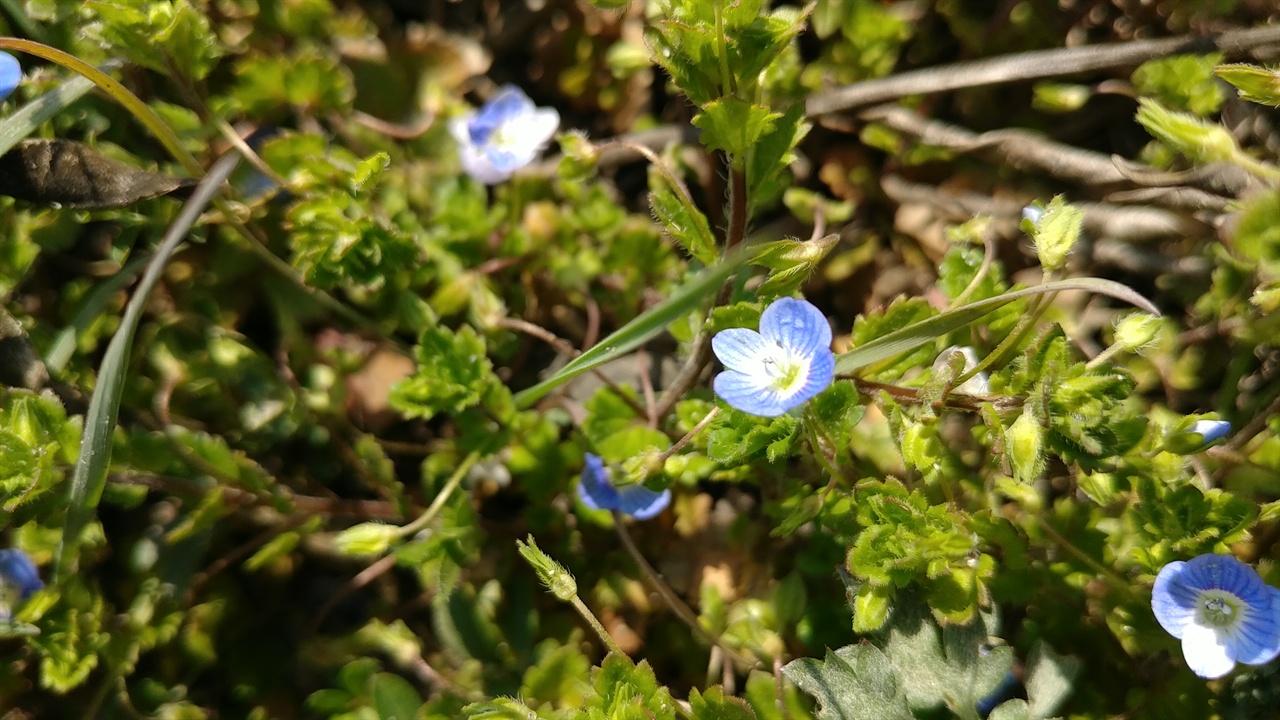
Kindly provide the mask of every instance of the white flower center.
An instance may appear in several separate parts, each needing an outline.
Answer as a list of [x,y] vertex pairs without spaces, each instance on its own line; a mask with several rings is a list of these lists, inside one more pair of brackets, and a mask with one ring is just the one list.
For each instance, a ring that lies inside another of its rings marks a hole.
[[768,377],[767,388],[785,397],[794,394],[803,386],[807,378],[809,364],[806,358],[800,356],[781,346],[776,346],[763,358],[764,374]]
[[500,124],[495,128],[489,138],[490,145],[500,150],[511,151],[518,146],[520,138],[520,133],[515,123],[507,121]]
[[1204,625],[1219,628],[1231,626],[1239,621],[1240,600],[1233,595],[1220,590],[1208,590],[1201,593],[1201,610],[1200,617]]

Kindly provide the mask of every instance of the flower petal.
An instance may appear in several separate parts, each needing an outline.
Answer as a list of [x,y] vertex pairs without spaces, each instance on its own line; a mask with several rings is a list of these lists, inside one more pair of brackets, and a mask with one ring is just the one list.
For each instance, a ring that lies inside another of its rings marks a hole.
[[809,359],[806,383],[785,401],[787,409],[800,405],[829,387],[832,382],[834,374],[835,358],[833,353],[828,349],[819,349],[814,357]]
[[33,593],[44,587],[37,568],[31,559],[25,552],[15,549],[0,550],[0,590],[7,587],[15,591],[18,599],[25,599]]
[[609,481],[606,472],[602,459],[597,455],[590,453],[585,453],[584,466],[577,488],[578,493],[584,505],[591,509],[600,510],[612,510],[619,509],[620,499],[617,491]]
[[1270,599],[1268,588],[1254,569],[1230,555],[1220,554],[1204,554],[1188,561],[1183,571],[1183,584],[1198,589],[1220,589],[1231,593],[1252,607],[1265,607]]
[[1261,665],[1269,662],[1280,654],[1280,589],[1267,587],[1271,602],[1264,608],[1250,606],[1238,629],[1236,660],[1251,665]]
[[504,85],[481,108],[476,118],[476,122],[486,126],[497,127],[513,119],[534,112],[535,106],[522,89],[514,85]]
[[20,84],[23,76],[21,66],[18,60],[11,54],[0,52],[0,100],[6,99]]
[[776,392],[763,385],[758,377],[733,370],[727,370],[714,377],[713,386],[717,395],[732,407],[749,414],[766,417],[774,417],[782,414],[792,406],[783,403]]
[[1182,638],[1186,627],[1193,622],[1197,612],[1198,591],[1184,584],[1183,575],[1187,562],[1175,561],[1164,566],[1157,576],[1152,594],[1152,607],[1154,615],[1162,627],[1175,638]]
[[745,328],[732,328],[718,332],[712,339],[712,348],[715,355],[726,368],[743,373],[753,375],[763,372],[764,360],[771,355],[772,349],[759,332]]
[[1192,623],[1187,626],[1182,637],[1182,648],[1185,660],[1192,671],[1201,677],[1212,679],[1226,675],[1234,666],[1236,662],[1222,636],[1213,629]]
[[831,329],[823,313],[815,306],[805,300],[785,297],[779,299],[767,307],[761,315],[760,326],[760,333],[765,340],[805,354],[814,354],[820,349],[829,351],[832,338]]
[[668,488],[658,493],[638,484],[632,484],[617,490],[616,493],[619,498],[618,510],[624,513],[629,514],[639,520],[647,520],[661,513],[671,501],[671,492]]

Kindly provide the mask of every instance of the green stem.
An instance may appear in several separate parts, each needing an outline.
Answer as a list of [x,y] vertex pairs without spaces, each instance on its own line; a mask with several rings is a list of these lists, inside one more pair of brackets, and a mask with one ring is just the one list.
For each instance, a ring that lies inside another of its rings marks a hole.
[[569,601],[575,609],[589,624],[610,651],[624,657],[629,657],[617,644],[601,623],[576,593]]
[[978,374],[1001,362],[1018,347],[1049,307],[1057,293],[1050,293],[1035,300],[1029,310],[1019,321],[1015,327],[996,348],[971,369],[961,374],[955,381],[955,385],[959,385]]
[[400,529],[400,537],[407,537],[417,533],[426,528],[435,518],[441,510],[451,495],[457,488],[470,470],[480,459],[480,453],[473,450],[458,467],[429,507],[416,519]]

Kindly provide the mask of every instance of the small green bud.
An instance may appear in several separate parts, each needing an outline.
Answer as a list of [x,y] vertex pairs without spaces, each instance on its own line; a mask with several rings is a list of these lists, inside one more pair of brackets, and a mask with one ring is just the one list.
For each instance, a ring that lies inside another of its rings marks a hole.
[[618,485],[633,484],[644,484],[646,480],[652,476],[662,473],[664,469],[663,451],[656,448],[650,447],[623,462],[622,469],[626,480]]
[[1131,352],[1137,351],[1155,340],[1159,334],[1161,323],[1159,318],[1147,313],[1135,312],[1127,315],[1118,322],[1115,327],[1115,342],[1125,350]]
[[1208,122],[1188,113],[1172,112],[1155,101],[1142,97],[1136,119],[1151,135],[1195,161],[1200,162],[1230,161],[1238,156],[1238,149],[1230,133],[1220,125]]
[[369,522],[353,526],[340,533],[335,540],[338,551],[345,555],[359,557],[383,555],[399,537],[403,531],[400,527],[381,523]]
[[1268,314],[1272,313],[1280,309],[1280,282],[1269,282],[1259,286],[1254,292],[1249,301],[1261,311]]
[[561,151],[561,157],[557,172],[560,177],[567,181],[585,181],[594,175],[599,159],[599,151],[581,132],[567,132],[560,135],[558,139]]
[[1015,478],[1021,483],[1030,483],[1039,477],[1044,468],[1044,429],[1032,410],[1027,409],[1014,422],[1005,433],[1005,446],[1010,458]]
[[936,429],[933,425],[915,421],[904,421],[901,450],[905,463],[909,466],[921,470],[926,470],[933,466],[935,458],[933,443],[936,438]]
[[1084,216],[1084,212],[1067,204],[1061,196],[1056,196],[1044,210],[1042,215],[1034,223],[1033,240],[1040,263],[1047,272],[1059,269],[1065,264],[1065,259],[1079,238]]
[[1038,83],[1034,88],[1032,105],[1035,109],[1047,112],[1058,113],[1072,112],[1084,106],[1093,94],[1092,89],[1087,86],[1076,84],[1053,83]]
[[1227,64],[1216,67],[1213,73],[1235,87],[1242,99],[1259,104],[1280,107],[1280,70],[1264,68],[1246,64]]
[[527,539],[527,543],[517,540],[518,551],[533,568],[545,586],[560,600],[566,602],[571,601],[577,594],[577,588],[575,579],[565,568],[541,551],[536,544],[534,537],[530,534]]

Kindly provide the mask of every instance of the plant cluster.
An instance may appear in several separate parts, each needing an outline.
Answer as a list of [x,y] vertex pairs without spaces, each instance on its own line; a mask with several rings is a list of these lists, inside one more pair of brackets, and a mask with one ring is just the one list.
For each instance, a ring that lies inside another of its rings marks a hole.
[[[34,0],[1,3],[0,211],[12,229],[0,242],[0,663],[0,710],[33,717],[902,719],[1252,718],[1274,713],[1280,634],[1280,361],[1280,142],[1267,107],[1280,106],[1280,72],[1253,62],[1247,51],[1280,46],[1280,35],[1254,7],[1158,1],[1158,10],[1018,0],[993,19],[955,2],[626,0],[415,4],[366,0]],[[1202,40],[1146,39],[1193,32]]]

